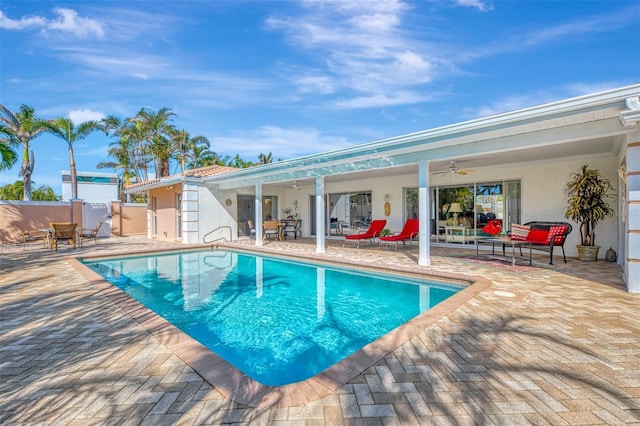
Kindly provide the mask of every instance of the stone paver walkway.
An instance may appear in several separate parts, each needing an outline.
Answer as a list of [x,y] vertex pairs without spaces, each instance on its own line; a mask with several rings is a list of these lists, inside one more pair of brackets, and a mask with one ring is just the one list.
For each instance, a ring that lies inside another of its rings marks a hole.
[[[102,293],[67,261],[67,256],[122,253],[150,249],[180,248],[175,244],[130,237],[105,239],[98,248],[88,244],[77,250],[65,247],[55,254],[32,245],[24,252],[20,246],[2,246],[0,253],[0,424],[9,424],[321,424],[556,424],[640,424],[640,295],[625,293],[619,265],[604,262],[584,263],[571,258],[567,264],[546,265],[546,254],[534,255],[535,268],[474,260],[471,250],[435,248],[431,268],[417,268],[417,248],[392,250],[367,246],[342,248],[342,241],[328,241],[326,254],[316,255],[313,239],[268,243],[260,250],[399,270],[488,279],[491,285],[416,335],[337,390],[315,401],[285,407],[277,405],[255,408],[228,399],[158,339]],[[249,241],[239,241],[231,245],[252,248]]]

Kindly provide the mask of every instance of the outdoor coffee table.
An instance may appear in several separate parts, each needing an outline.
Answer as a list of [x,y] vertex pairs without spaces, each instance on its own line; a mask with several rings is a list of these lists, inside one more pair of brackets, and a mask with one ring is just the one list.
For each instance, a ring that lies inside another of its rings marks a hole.
[[[529,247],[529,265],[532,266],[532,246],[530,241],[514,240],[510,238],[485,238],[485,239],[476,239],[476,257],[478,260],[480,256],[479,251],[479,244],[491,243],[492,247],[492,252],[491,257],[502,259],[508,258],[506,255],[506,247],[510,246],[512,250],[511,257],[512,266],[516,266],[516,261],[515,250],[517,246],[521,251],[522,247]],[[495,253],[495,244],[502,244],[502,256],[498,257]]]

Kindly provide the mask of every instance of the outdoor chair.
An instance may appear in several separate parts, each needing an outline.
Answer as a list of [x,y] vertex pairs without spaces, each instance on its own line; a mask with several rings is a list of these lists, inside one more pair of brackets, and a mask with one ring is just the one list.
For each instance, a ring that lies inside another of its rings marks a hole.
[[287,221],[286,224],[283,229],[283,237],[286,239],[287,236],[292,234],[296,240],[300,230],[300,220],[297,219],[293,221]]
[[51,223],[51,227],[53,228],[53,243],[57,252],[58,248],[58,241],[66,241],[72,244],[73,248],[76,249],[77,235],[76,229],[78,224],[72,223]]
[[275,239],[280,239],[280,230],[281,226],[279,221],[270,221],[263,221],[263,240],[270,239],[271,234],[277,238]]
[[26,246],[27,242],[41,240],[43,244],[43,248],[46,248],[46,233],[42,231],[36,230],[27,231],[19,225],[15,225],[19,229],[22,235],[21,236],[23,244],[23,251],[26,250]]
[[80,241],[80,245],[82,248],[83,241],[86,239],[93,239],[95,243],[96,247],[98,244],[98,235],[101,225],[102,227],[103,222],[101,222],[92,229],[85,229],[87,228],[82,229],[78,232],[78,236]]
[[373,244],[373,239],[379,237],[386,224],[386,220],[384,219],[370,221],[371,222],[368,229],[363,233],[345,236],[343,247],[344,247],[347,241],[357,241],[357,248],[359,248],[360,241],[367,239]]
[[419,223],[418,219],[407,219],[404,226],[402,230],[399,234],[387,236],[380,236],[380,243],[395,243],[394,249],[397,251],[398,243],[402,242],[404,246],[407,240],[411,246],[413,239],[419,235]]
[[254,224],[252,220],[248,220],[247,223],[247,225],[249,229],[249,234],[251,240],[251,238],[255,239],[256,232]]

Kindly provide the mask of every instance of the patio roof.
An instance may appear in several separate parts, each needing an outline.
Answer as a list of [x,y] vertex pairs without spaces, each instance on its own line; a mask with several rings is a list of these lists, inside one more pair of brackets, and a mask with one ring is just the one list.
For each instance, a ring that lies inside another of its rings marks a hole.
[[365,172],[377,176],[415,172],[420,161],[429,161],[432,170],[445,169],[450,159],[467,160],[465,167],[480,167],[526,160],[531,161],[580,155],[615,154],[620,148],[624,135],[629,129],[622,113],[629,110],[628,99],[636,99],[640,90],[640,83],[604,92],[561,101],[386,139],[270,164],[238,170],[226,174],[204,177],[203,183],[214,184],[223,190],[262,184],[274,184],[296,180],[300,183],[310,183],[303,180],[325,175],[328,181],[345,179],[348,174]]

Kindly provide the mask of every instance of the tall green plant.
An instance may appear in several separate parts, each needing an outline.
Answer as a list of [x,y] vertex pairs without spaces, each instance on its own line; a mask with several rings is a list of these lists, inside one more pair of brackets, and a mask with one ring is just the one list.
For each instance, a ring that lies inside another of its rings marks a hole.
[[19,111],[14,113],[0,103],[0,126],[2,126],[2,134],[6,135],[12,142],[22,144],[23,150],[23,158],[20,175],[23,177],[24,195],[24,201],[31,201],[31,177],[34,169],[35,161],[33,153],[29,148],[30,141],[45,131],[45,121],[38,118],[33,107],[26,105],[21,105]]
[[69,117],[60,117],[47,122],[46,127],[48,132],[65,141],[68,146],[69,161],[70,167],[71,191],[71,198],[76,200],[78,192],[77,173],[73,146],[75,142],[84,139],[92,133],[101,129],[98,122],[92,120],[80,123],[77,126]]
[[591,169],[586,165],[582,165],[580,171],[571,175],[572,179],[566,184],[569,190],[568,199],[568,204],[565,209],[565,218],[575,221],[579,224],[581,239],[581,245],[586,246],[595,246],[595,230],[598,223],[605,219],[614,215],[615,211],[609,204],[607,200],[612,198],[611,192],[613,188],[610,180],[606,178],[596,169]]

